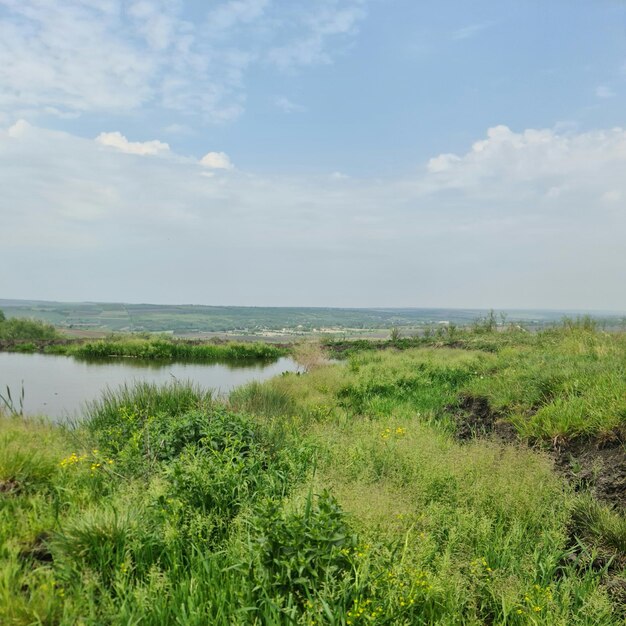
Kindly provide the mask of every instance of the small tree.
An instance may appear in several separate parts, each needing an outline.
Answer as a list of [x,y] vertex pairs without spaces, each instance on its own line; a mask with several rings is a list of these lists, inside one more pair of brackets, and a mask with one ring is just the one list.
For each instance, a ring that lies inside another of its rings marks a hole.
[[0,323],[4,322],[6,319],[6,317],[3,311],[1,309],[0,312]]

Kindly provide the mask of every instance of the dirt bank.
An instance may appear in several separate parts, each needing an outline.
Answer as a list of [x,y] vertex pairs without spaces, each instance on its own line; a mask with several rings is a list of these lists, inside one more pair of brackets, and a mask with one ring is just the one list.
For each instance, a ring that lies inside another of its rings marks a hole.
[[[536,442],[535,444],[548,451],[554,460],[555,468],[578,490],[589,490],[598,500],[609,503],[622,511],[626,511],[626,433],[616,431],[600,439],[580,438],[550,442]],[[486,397],[464,394],[459,397],[457,404],[446,408],[454,417],[456,425],[455,437],[460,440],[466,440],[476,437],[490,437],[505,443],[519,442],[528,445],[532,442],[520,440],[513,425],[507,420],[505,412],[499,412],[492,409]]]

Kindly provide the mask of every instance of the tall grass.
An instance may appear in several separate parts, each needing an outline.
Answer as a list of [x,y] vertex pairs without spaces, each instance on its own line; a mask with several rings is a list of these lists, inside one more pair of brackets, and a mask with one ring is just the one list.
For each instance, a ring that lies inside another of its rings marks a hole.
[[247,360],[274,360],[287,353],[284,349],[270,344],[260,343],[199,344],[190,342],[161,339],[121,338],[116,340],[104,340],[82,343],[68,344],[64,346],[57,346],[55,351],[79,357],[92,358],[127,357],[148,360],[242,361]]
[[580,325],[567,324],[561,331],[550,330],[537,336],[534,346],[512,346],[500,351],[494,368],[489,376],[474,379],[466,386],[469,392],[487,397],[494,408],[508,414],[522,437],[551,440],[555,438],[568,439],[580,437],[601,437],[626,428],[626,336],[619,334],[610,335],[589,330],[584,323]]
[[285,391],[261,383],[254,381],[236,389],[229,395],[229,402],[235,409],[268,417],[272,417],[292,415],[295,411],[295,404],[291,396]]
[[59,338],[59,334],[53,326],[40,321],[31,319],[13,318],[5,319],[3,316],[0,320],[0,341],[5,342],[14,343],[18,345],[25,342],[34,341],[53,340]]

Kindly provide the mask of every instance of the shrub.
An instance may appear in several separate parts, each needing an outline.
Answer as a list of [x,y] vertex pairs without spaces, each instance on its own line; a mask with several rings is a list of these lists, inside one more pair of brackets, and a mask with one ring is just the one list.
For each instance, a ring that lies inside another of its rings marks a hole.
[[0,320],[0,340],[9,341],[26,341],[49,340],[58,338],[59,336],[56,330],[52,325],[44,323],[38,320],[15,318],[6,319],[4,316]]
[[280,596],[293,596],[300,605],[324,587],[335,584],[351,576],[352,569],[351,554],[357,545],[357,538],[348,525],[345,514],[336,500],[327,490],[315,498],[309,495],[303,511],[284,514],[278,503],[269,501],[251,522],[258,559],[253,566],[253,575],[261,587]]
[[292,352],[293,359],[307,372],[321,366],[328,362],[328,360],[319,342],[308,341],[299,343],[293,347]]
[[277,444],[268,431],[255,423],[247,416],[230,412],[222,408],[212,411],[201,424],[201,431],[195,443],[185,447],[178,457],[164,467],[164,472],[169,484],[169,496],[181,505],[181,523],[189,532],[198,512],[211,518],[196,538],[213,542],[221,540],[228,532],[231,521],[243,507],[255,502],[259,497],[276,498],[284,496],[294,482],[302,478],[307,469],[310,454],[295,447],[286,448]]

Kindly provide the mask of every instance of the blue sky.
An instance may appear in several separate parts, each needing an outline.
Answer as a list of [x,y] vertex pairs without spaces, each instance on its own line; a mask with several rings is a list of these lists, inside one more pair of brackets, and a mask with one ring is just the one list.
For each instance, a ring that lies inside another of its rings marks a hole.
[[266,305],[524,307],[626,310],[626,296],[617,288],[626,268],[623,240],[626,225],[626,3],[615,0],[581,1],[419,2],[404,0],[215,0],[210,2],[150,0],[0,0],[0,183],[5,191],[0,201],[0,287],[3,297]]

